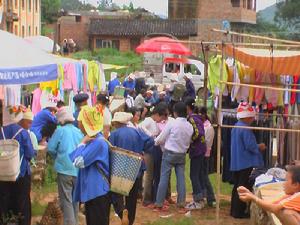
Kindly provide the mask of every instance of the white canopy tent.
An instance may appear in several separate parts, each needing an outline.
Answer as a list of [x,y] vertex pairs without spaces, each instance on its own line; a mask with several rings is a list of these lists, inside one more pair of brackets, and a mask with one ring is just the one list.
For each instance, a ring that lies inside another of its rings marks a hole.
[[[48,37],[44,36],[32,36],[24,38],[28,43],[39,49],[49,53],[53,51],[54,41]],[[60,51],[60,47],[57,43],[56,45],[56,51],[58,52]]]
[[1,48],[0,57],[0,84],[25,84],[40,83],[38,82],[53,80],[57,78],[57,64],[53,56],[43,51],[33,47],[29,44],[23,39],[5,31],[0,30],[0,50]]

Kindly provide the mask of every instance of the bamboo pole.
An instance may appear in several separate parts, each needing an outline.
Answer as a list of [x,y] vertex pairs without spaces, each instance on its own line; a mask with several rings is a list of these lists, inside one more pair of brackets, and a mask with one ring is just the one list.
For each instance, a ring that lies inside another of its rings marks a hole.
[[[163,40],[162,41],[158,40],[157,42],[176,43],[194,44],[200,44],[202,43],[204,45],[211,45],[215,46],[220,45],[223,43],[221,42],[204,42],[200,41],[182,40],[169,40],[171,41]],[[243,46],[247,47],[252,46],[266,47],[270,47],[272,45],[265,43],[238,43],[228,42],[223,44],[228,45],[233,45],[243,47]],[[273,47],[285,47],[290,48],[288,47],[295,48],[300,48],[300,43],[298,44],[273,44]]]
[[[259,127],[243,126],[227,125],[221,125],[222,128],[237,128],[242,129],[255,130],[268,131],[272,132],[273,131],[288,132],[293,133],[300,133],[300,130],[287,129],[281,128],[275,128]],[[219,126],[218,124],[217,126]]]
[[204,58],[204,97],[203,95],[204,101],[204,106],[207,107],[208,88],[208,50],[210,50],[206,47],[205,47],[202,45],[203,54]]
[[222,30],[213,28],[212,31],[221,33],[226,34],[235,35],[244,37],[257,38],[255,39],[267,40],[267,41],[283,43],[292,44],[300,45],[300,42],[287,40],[281,39],[273,38],[257,35],[247,34],[241,33],[230,31]]
[[[220,192],[221,186],[221,136],[222,128],[221,130],[222,120],[221,122],[222,114],[222,103],[223,93],[222,88],[221,86],[219,90],[218,103],[218,114],[217,112],[218,118],[218,127],[217,146],[217,188],[216,215],[216,219],[217,225],[220,225],[220,198],[221,190]],[[221,47],[222,51],[222,61],[220,71],[220,80],[223,80],[223,68],[225,55],[224,48],[225,45],[223,43]]]
[[[284,117],[299,118],[300,118],[300,115],[284,114],[280,114],[264,113],[257,113],[255,114],[259,116],[274,117],[282,117],[280,116]],[[223,112],[236,115],[237,113],[236,111],[232,111],[224,109],[222,109],[222,113]]]
[[235,86],[250,87],[261,89],[267,89],[277,91],[284,91],[300,93],[300,90],[298,89],[293,89],[283,88],[268,86],[259,85],[249,84],[238,83],[225,81],[220,80],[219,83],[224,84]]

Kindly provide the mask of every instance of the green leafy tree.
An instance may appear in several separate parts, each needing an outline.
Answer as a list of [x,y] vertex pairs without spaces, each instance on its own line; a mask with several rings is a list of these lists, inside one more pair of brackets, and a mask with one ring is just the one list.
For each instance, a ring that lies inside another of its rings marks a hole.
[[46,23],[52,23],[57,20],[61,6],[61,0],[42,0],[41,3],[41,13],[42,21]]
[[132,2],[130,2],[128,10],[132,12],[134,11],[134,6]]
[[300,39],[300,1],[298,0],[288,0],[277,5],[278,10],[277,11],[275,16],[275,20],[277,24],[281,27],[283,27],[289,31],[289,38],[292,39]]
[[112,4],[112,0],[101,0],[97,2],[98,4],[98,9],[100,10],[104,10],[108,8],[110,8],[110,7]]
[[82,1],[84,2],[77,0],[61,0],[61,8],[65,10],[66,11],[70,11],[75,10],[73,11],[82,10],[90,10],[95,9],[97,8],[88,3],[86,2],[88,1]]

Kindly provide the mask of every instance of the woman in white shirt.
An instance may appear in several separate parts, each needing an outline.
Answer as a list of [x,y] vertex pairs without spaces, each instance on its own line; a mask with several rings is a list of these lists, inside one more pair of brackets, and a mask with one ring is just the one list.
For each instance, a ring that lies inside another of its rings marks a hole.
[[[149,136],[154,138],[158,136],[160,132],[158,125],[161,121],[166,120],[168,117],[168,105],[165,103],[159,103],[154,109],[151,116],[152,117],[148,117],[141,123],[137,126]],[[147,169],[145,174],[144,181],[144,191],[143,195],[144,197],[143,201],[143,205],[147,207],[152,207],[155,200],[155,196],[153,196],[153,188],[154,158],[154,154],[146,153],[145,153],[144,157]],[[158,146],[159,147],[155,147],[154,151],[160,151],[160,147]]]

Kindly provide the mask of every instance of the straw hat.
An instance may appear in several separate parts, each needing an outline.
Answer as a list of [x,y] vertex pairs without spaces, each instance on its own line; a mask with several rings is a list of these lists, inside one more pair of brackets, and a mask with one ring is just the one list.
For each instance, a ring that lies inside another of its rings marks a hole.
[[26,112],[23,113],[23,118],[21,118],[25,120],[29,120],[33,121],[34,116],[31,110],[29,109],[27,109]]
[[253,107],[247,102],[243,102],[239,104],[237,111],[237,118],[239,119],[255,117],[255,111]]
[[114,114],[114,118],[113,116],[112,122],[118,122],[123,124],[127,124],[132,118],[134,116],[130,113],[122,112],[117,112]]
[[96,135],[103,130],[103,121],[104,123],[103,114],[103,110],[99,110],[100,106],[96,107],[84,106],[81,110],[78,117],[78,121],[82,122],[82,124],[88,136],[92,137]]
[[65,107],[60,108],[57,113],[56,115],[57,119],[60,124],[65,124],[67,122],[73,122],[75,120],[71,111],[70,108],[65,106]]

